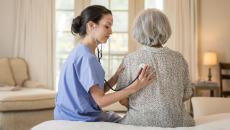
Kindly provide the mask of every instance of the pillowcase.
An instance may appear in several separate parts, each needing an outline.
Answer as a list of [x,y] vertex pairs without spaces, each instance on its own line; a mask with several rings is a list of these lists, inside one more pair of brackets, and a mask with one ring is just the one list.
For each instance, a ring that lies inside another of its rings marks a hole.
[[12,72],[10,67],[9,62],[7,58],[0,58],[0,87],[3,86],[7,85],[12,86],[16,85],[15,84],[15,83]]

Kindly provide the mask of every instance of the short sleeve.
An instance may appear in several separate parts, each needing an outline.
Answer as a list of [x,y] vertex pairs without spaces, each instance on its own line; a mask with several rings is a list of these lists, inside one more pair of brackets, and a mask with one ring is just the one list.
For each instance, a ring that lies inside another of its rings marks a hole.
[[193,92],[193,86],[192,85],[189,76],[190,78],[189,74],[188,65],[185,59],[183,57],[183,62],[184,66],[183,64],[184,68],[183,75],[183,80],[184,92],[183,101],[187,100],[192,96]]
[[124,71],[120,74],[118,79],[116,89],[119,89],[124,88],[128,86],[131,80],[131,73],[130,73],[128,64],[125,62],[125,59],[123,59],[121,64],[124,68],[125,67]]
[[78,73],[79,80],[82,85],[87,92],[89,92],[90,88],[94,85],[99,85],[99,87],[103,88],[104,86],[104,79],[105,73],[102,67],[99,62],[98,62],[96,57],[91,56],[89,57],[84,57],[82,58],[80,63],[77,64],[77,63],[74,64],[77,75]]

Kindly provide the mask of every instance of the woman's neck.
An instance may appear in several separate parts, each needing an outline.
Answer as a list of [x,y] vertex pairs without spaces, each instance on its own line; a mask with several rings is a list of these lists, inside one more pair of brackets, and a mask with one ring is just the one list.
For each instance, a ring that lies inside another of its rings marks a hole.
[[85,45],[90,49],[93,54],[95,54],[95,52],[97,45],[96,41],[92,38],[88,36],[84,37],[81,41],[81,43]]

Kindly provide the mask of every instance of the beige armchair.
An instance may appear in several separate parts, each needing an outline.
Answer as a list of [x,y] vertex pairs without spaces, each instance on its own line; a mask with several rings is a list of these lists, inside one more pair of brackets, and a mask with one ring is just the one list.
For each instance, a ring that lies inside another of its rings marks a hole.
[[44,121],[53,119],[53,112],[55,95],[55,91],[46,89],[48,87],[38,82],[30,80],[28,67],[24,59],[18,58],[0,58],[0,130],[29,130],[34,126]]

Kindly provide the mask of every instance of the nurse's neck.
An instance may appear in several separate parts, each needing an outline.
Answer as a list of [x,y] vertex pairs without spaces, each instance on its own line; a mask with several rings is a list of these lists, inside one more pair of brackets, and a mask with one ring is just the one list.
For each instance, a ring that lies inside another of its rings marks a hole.
[[85,36],[81,41],[81,43],[87,46],[94,55],[95,53],[95,49],[96,51],[97,44],[95,40],[88,36]]

